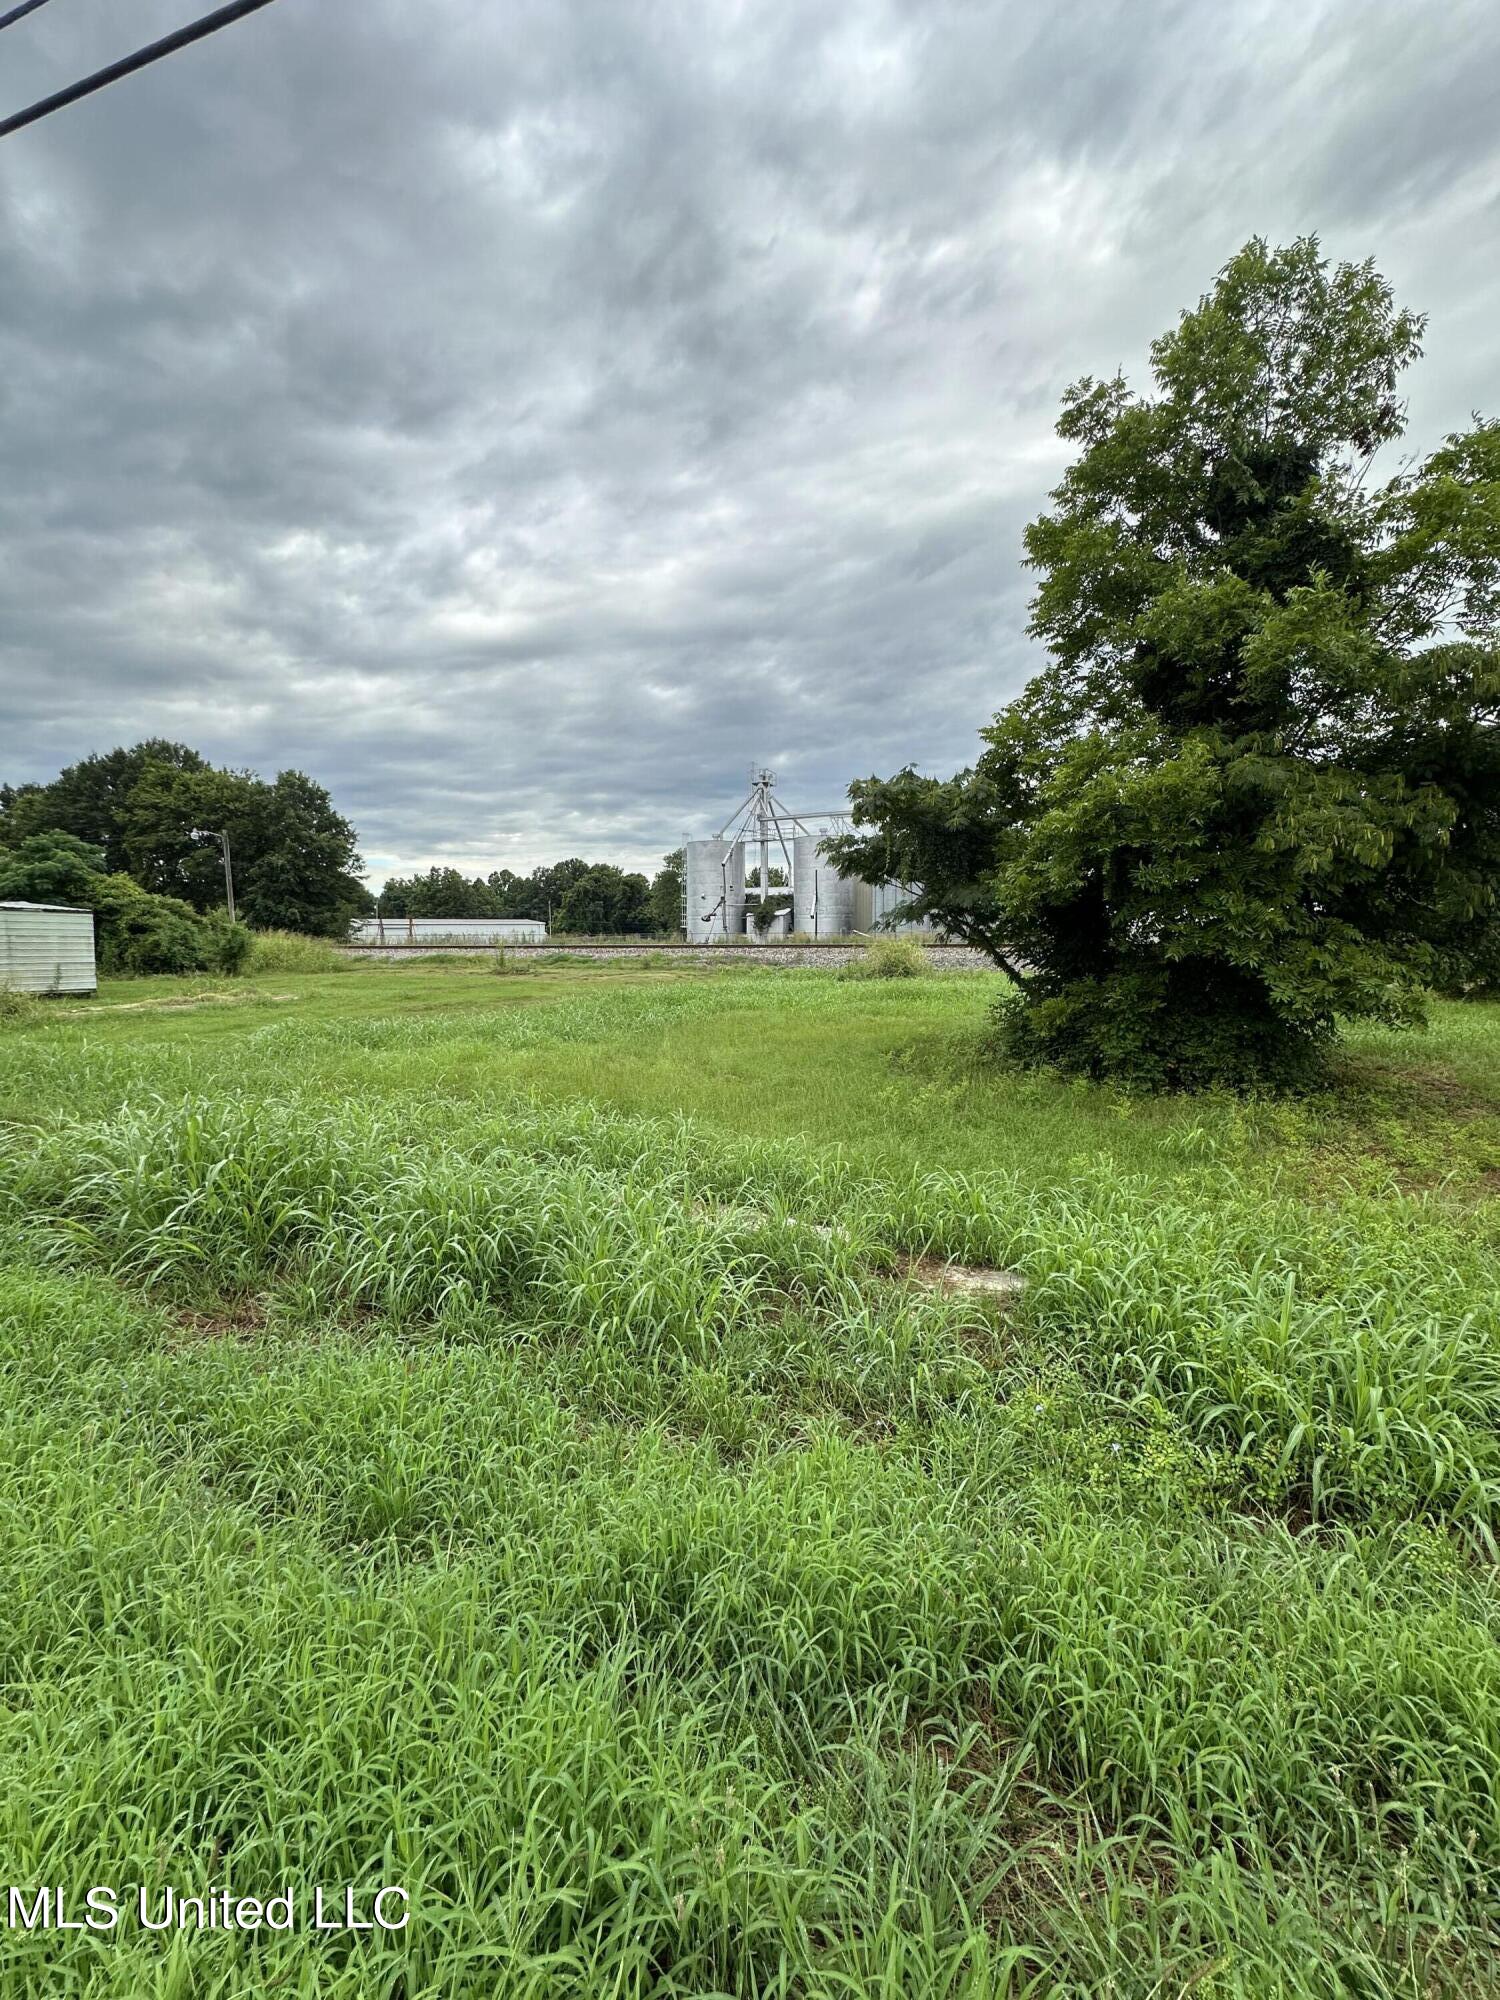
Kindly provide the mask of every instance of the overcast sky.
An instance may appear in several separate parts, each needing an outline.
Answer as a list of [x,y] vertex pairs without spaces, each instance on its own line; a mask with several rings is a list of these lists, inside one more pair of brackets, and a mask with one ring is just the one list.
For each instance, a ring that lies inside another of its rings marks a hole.
[[[480,871],[579,852],[638,866],[728,816],[755,758],[774,766],[789,805],[831,807],[854,775],[969,763],[977,729],[1033,671],[1020,536],[1064,462],[1051,429],[1061,389],[1084,371],[1144,373],[1145,348],[1248,236],[1318,231],[1333,254],[1376,257],[1405,302],[1431,312],[1426,358],[1408,379],[1414,444],[1500,408],[1500,11],[1494,0],[1029,4],[645,4],[645,0],[279,0],[272,8],[0,144],[0,777],[43,780],[87,752],[162,733],[231,765],[312,772],[356,823],[372,876],[442,860]],[[56,0],[0,36],[0,110],[13,110],[207,9],[208,0]]]

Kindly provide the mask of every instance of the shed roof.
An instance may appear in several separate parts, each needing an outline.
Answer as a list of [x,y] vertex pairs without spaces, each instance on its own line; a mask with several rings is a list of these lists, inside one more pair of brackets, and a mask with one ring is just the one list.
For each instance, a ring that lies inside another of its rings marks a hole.
[[55,905],[12,899],[0,899],[0,909],[15,910],[24,910],[81,914],[93,914],[92,909],[88,906]]

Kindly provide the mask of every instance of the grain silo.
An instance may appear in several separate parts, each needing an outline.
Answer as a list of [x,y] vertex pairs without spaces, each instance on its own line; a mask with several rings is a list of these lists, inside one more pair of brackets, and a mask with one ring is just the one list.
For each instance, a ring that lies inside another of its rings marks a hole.
[[97,987],[93,914],[91,910],[18,901],[0,901],[0,987],[29,993],[91,995]]
[[742,841],[721,837],[686,841],[684,852],[685,933],[691,942],[714,941],[743,934],[745,922],[745,851]]
[[[767,769],[752,770],[750,792],[715,838],[684,842],[683,928],[690,942],[744,934],[768,939],[783,938],[791,932],[823,939],[857,934],[870,928],[873,893],[866,884],[846,876],[820,852],[825,839],[847,827],[846,808],[790,812],[774,794],[774,775]],[[774,872],[783,871],[783,885],[771,886]]]
[[924,932],[927,928],[925,921],[912,919],[903,914],[918,891],[913,885],[888,881],[874,886],[870,893],[871,899],[869,928],[888,933],[906,934]]
[[794,930],[816,938],[845,936],[859,928],[859,887],[854,878],[843,875],[821,852],[822,836],[801,833],[793,840]]

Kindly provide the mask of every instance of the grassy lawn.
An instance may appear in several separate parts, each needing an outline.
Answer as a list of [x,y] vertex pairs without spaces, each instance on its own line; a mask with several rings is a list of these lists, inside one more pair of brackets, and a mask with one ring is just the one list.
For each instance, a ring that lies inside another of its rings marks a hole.
[[[0,1828],[7,1884],[121,1887],[114,1932],[0,1930],[0,1995],[235,1996],[786,1996],[1343,1996],[1500,1994],[1500,1610],[1493,1563],[1500,1478],[1500,1007],[1441,1006],[1426,1037],[1361,1033],[1327,1097],[1303,1103],[1156,1102],[987,1071],[975,1055],[996,981],[975,974],[877,985],[822,973],[568,965],[515,973],[432,962],[235,982],[132,981],[0,1028],[0,1340],[6,1461]],[[161,1895],[295,1896],[294,1930],[142,1932],[136,1884]],[[368,1907],[382,1883],[407,1890],[402,1931],[311,1931],[312,1896]],[[1017,1274],[1019,1293],[975,1286],[969,1272]]]

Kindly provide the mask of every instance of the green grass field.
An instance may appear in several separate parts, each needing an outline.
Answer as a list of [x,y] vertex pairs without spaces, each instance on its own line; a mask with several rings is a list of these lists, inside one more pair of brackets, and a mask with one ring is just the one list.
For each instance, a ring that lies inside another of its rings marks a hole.
[[[1494,1541],[1500,1485],[1500,1007],[1441,1006],[1426,1037],[1361,1033],[1327,1097],[1293,1105],[1155,1101],[986,1071],[975,1058],[995,980],[844,982],[826,973],[559,968],[514,974],[433,962],[211,985],[139,980],[0,1023],[0,1329],[6,1464],[0,1834],[5,1884],[117,1885],[130,1900],[115,1932],[0,1929],[0,1995],[373,1997],[854,1996],[1451,1996],[1500,1993],[1500,1615]],[[297,1899],[297,1930],[142,1932],[132,1919],[135,1886]],[[404,1931],[309,1931],[307,1907],[390,1884],[411,1896]],[[1020,1295],[968,1286],[947,1265],[1019,1273]]]

